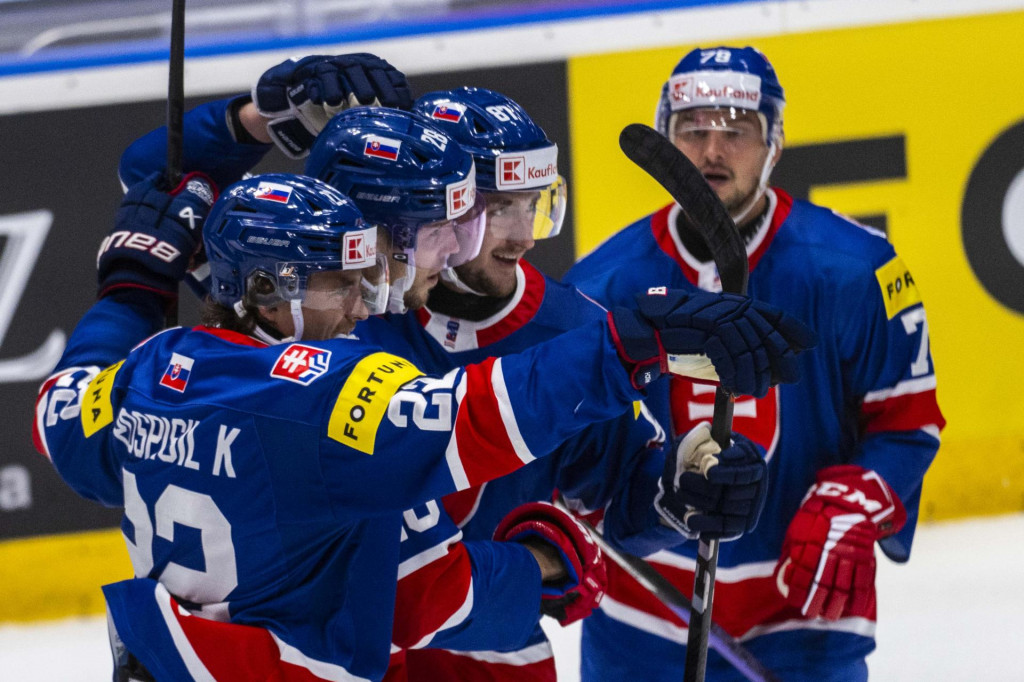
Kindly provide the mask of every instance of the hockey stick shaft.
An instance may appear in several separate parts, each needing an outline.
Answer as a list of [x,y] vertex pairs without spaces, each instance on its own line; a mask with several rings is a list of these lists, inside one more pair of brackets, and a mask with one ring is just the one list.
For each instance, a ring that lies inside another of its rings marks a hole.
[[[165,178],[168,189],[176,188],[181,181],[182,169],[183,126],[184,104],[184,34],[185,0],[173,0],[170,37],[168,88],[166,111],[167,117],[167,158],[165,172]],[[178,325],[178,310],[176,301],[169,306],[165,319],[165,327],[173,327]]]
[[[668,191],[692,226],[700,232],[707,244],[718,269],[723,292],[746,294],[749,269],[745,246],[730,216],[700,172],[669,140],[648,126],[632,123],[620,133],[620,146],[626,155]],[[687,655],[684,676],[684,682],[704,682],[718,554],[718,541],[700,539],[696,564],[694,592],[688,625]],[[733,408],[733,398],[719,387],[716,394],[711,433],[715,441],[724,449],[730,445]]]
[[185,0],[173,0],[171,24],[167,105],[167,143],[166,180],[169,188],[174,188],[179,184],[182,172],[182,155],[184,96],[183,72],[184,66],[184,28]]
[[[644,560],[614,548],[587,520],[574,516],[587,529],[606,556],[687,624],[690,619],[691,601],[667,579]],[[750,682],[778,682],[777,678],[746,648],[717,624],[712,622],[709,628],[709,645],[716,651]],[[568,513],[572,513],[560,495],[555,504]]]

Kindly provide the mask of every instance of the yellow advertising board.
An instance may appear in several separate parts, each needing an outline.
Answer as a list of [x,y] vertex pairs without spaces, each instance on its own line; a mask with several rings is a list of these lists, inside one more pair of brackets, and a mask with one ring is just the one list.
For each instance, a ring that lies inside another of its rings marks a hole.
[[[1024,81],[1019,77],[1024,11],[994,15],[727,41],[759,47],[774,65],[787,96],[785,115],[786,145],[791,148],[840,141],[899,137],[905,146],[905,172],[895,179],[811,187],[809,199],[849,215],[884,215],[890,238],[914,275],[926,305],[937,372],[939,401],[948,422],[937,459],[926,479],[922,505],[924,520],[1022,510],[1024,501],[1024,263],[1024,198]],[[675,48],[574,58],[568,62],[577,253],[582,256],[620,228],[668,202],[665,192],[624,157],[617,147],[618,131],[631,122],[651,123],[660,90],[678,60],[696,44]],[[701,47],[720,44],[708,39]]]

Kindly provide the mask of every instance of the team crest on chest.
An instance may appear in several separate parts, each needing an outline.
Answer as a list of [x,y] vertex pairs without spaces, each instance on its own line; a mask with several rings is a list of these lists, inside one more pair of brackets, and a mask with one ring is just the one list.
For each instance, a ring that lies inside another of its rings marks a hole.
[[301,344],[291,344],[282,351],[270,373],[271,377],[282,379],[303,385],[308,385],[328,371],[331,354],[331,351]]
[[[734,404],[733,430],[746,436],[764,447],[768,458],[772,455],[779,436],[779,404],[777,387],[772,387],[765,397],[758,399],[748,396],[738,396]],[[715,386],[693,382],[677,376],[671,376],[670,387],[673,432],[678,436],[686,433],[699,422],[712,420],[714,409]]]

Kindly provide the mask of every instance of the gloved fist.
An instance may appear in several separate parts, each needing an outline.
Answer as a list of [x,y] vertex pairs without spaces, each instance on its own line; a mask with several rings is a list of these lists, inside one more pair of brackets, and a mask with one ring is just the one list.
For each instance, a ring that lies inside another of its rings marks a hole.
[[877,473],[855,465],[838,465],[821,470],[787,529],[781,556],[775,571],[776,586],[787,602],[809,618],[821,617],[831,621],[848,616],[869,616],[875,605],[875,542],[899,531],[906,522],[906,512],[899,498]]
[[[608,315],[620,356],[630,370],[634,386],[640,389],[669,369],[668,355],[707,356],[723,389],[733,394],[763,397],[773,384],[796,382],[799,378],[797,354],[817,344],[817,335],[802,323],[770,305],[745,296],[713,293],[697,289],[678,290],[654,287],[636,297],[638,309],[616,308]],[[709,379],[704,373],[686,374],[700,381]]]
[[185,176],[177,187],[169,192],[162,188],[164,178],[159,174],[153,174],[130,188],[122,200],[113,230],[104,238],[97,255],[98,293],[99,299],[118,289],[133,288],[156,292],[171,301],[177,299],[177,286],[189,269],[191,260],[201,246],[203,223],[216,196],[216,190],[211,180],[200,173],[192,173]]
[[337,112],[359,105],[375,105],[407,109],[411,108],[413,100],[405,75],[382,59],[366,52],[333,56],[315,55],[296,60],[290,59],[266,71],[252,88],[252,100],[260,114],[269,119],[267,130],[274,142],[291,158],[301,158],[307,155],[317,135]]
[[738,433],[732,432],[732,444],[723,451],[712,437],[709,423],[702,422],[676,441],[673,449],[666,458],[664,473],[659,481],[659,490],[655,498],[655,508],[665,522],[687,538],[730,540],[754,529],[765,503],[768,480],[768,471],[762,447]]
[[585,528],[567,513],[549,503],[534,502],[524,504],[511,511],[499,524],[494,533],[494,540],[523,542],[529,539],[538,539],[554,547],[560,554],[568,576],[557,584],[545,583],[542,589],[541,613],[555,618],[564,626],[587,616],[597,607],[607,588],[607,570],[603,553]]

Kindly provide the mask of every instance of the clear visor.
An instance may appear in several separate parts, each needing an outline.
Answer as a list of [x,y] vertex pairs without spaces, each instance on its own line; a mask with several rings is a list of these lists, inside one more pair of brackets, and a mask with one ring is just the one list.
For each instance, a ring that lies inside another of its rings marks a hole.
[[382,254],[378,254],[371,265],[360,269],[338,270],[321,270],[310,274],[307,288],[302,299],[302,306],[307,309],[320,311],[339,310],[357,317],[364,312],[368,315],[382,315],[387,309],[389,278],[387,258]]
[[264,271],[253,273],[248,279],[247,287],[249,302],[259,306],[270,306],[289,301],[300,301],[303,307],[313,310],[342,310],[346,312],[359,312],[358,308],[364,306],[370,315],[381,314],[386,310],[388,293],[388,259],[382,254],[377,254],[366,268],[339,270],[337,262],[325,263],[277,263],[274,277]]
[[566,195],[566,184],[563,176],[558,176],[556,181],[547,186],[534,189],[506,191],[479,191],[485,200],[486,206],[487,228],[492,237],[501,240],[524,242],[543,239],[556,236],[560,231],[564,220],[567,200]]
[[669,129],[674,143],[686,146],[700,145],[706,143],[713,133],[720,133],[713,137],[728,147],[739,149],[761,147],[765,146],[763,115],[756,111],[731,107],[688,109],[673,113],[669,122]]
[[415,246],[409,255],[409,266],[429,271],[438,271],[451,267],[455,267],[475,258],[479,253],[482,241],[485,222],[483,206],[478,202],[468,212],[453,220],[436,221],[422,226],[416,231]]

